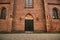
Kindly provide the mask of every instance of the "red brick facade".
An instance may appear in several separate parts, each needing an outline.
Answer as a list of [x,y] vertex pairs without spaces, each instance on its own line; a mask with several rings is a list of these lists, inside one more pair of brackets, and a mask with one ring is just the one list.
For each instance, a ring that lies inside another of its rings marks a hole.
[[[19,31],[25,31],[25,25],[26,15],[31,14],[31,15],[33,18],[34,24],[33,22],[34,26],[34,32],[45,32],[43,31],[50,32],[60,32],[60,1],[58,0],[33,0],[33,7],[31,8],[26,8],[25,5],[25,0],[0,0],[0,15],[1,13],[1,8],[4,7],[6,8],[6,19],[0,19],[0,32],[4,31],[5,32],[11,32],[12,30]],[[58,10],[58,16],[59,18],[58,19],[54,19],[52,16],[52,12],[53,14],[52,10],[55,6]],[[28,24],[27,23],[27,25],[28,25]]]

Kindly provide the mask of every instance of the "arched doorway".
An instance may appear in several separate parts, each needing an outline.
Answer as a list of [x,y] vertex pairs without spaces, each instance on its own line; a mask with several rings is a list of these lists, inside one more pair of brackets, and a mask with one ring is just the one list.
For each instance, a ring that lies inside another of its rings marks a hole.
[[27,14],[25,18],[25,31],[33,31],[34,29],[34,23],[33,16],[31,14]]

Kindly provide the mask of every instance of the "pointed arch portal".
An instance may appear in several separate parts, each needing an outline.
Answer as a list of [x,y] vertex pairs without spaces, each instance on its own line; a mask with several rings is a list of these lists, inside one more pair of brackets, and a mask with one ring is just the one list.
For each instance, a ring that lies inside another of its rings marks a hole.
[[27,14],[25,18],[25,31],[33,31],[34,29],[34,23],[33,16],[31,14]]

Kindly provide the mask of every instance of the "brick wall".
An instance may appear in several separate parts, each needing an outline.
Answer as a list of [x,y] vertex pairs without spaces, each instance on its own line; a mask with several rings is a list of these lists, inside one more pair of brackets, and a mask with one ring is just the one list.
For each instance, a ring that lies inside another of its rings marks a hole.
[[[6,3],[10,3],[8,4],[2,4],[0,3],[0,10],[1,12],[1,7],[3,6],[7,8],[6,17],[6,19],[5,20],[1,19],[0,20],[0,31],[6,31],[11,32],[12,29],[16,31],[25,31],[25,19],[27,14],[29,13],[33,16],[34,24],[34,31],[39,32],[48,30],[46,31],[48,32],[52,32],[59,31],[60,29],[60,20],[58,19],[53,19],[52,16],[52,8],[57,7],[59,10],[60,11],[59,3],[58,2],[60,1],[54,0],[55,1],[49,0],[50,1],[44,0],[44,4],[42,0],[38,0],[37,2],[37,0],[33,0],[33,8],[26,8],[25,5],[25,0],[14,0],[16,1],[12,0],[7,0]],[[0,2],[2,2],[2,3],[6,1],[1,1]],[[50,4],[49,4],[47,3],[52,3]],[[59,5],[54,5],[57,4]],[[51,4],[53,3],[55,4]],[[38,17],[38,21],[37,19]],[[0,13],[0,14],[1,14],[2,13]],[[60,15],[60,14],[59,13],[59,15]],[[3,24],[4,24],[4,25],[3,26]]]

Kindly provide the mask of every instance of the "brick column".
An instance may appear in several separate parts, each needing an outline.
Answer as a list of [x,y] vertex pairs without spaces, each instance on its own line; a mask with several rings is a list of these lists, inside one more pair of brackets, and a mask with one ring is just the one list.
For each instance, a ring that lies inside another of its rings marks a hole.
[[14,9],[14,0],[11,0],[11,5],[10,3],[11,7],[10,9],[11,9],[10,19],[11,17],[11,32],[12,30],[14,26],[13,27],[14,23],[13,25],[14,17],[13,18]]
[[46,24],[47,32],[51,32],[51,20],[50,22],[51,18],[50,20],[50,14],[48,8],[48,4],[47,0],[44,0],[45,12],[46,20]]

